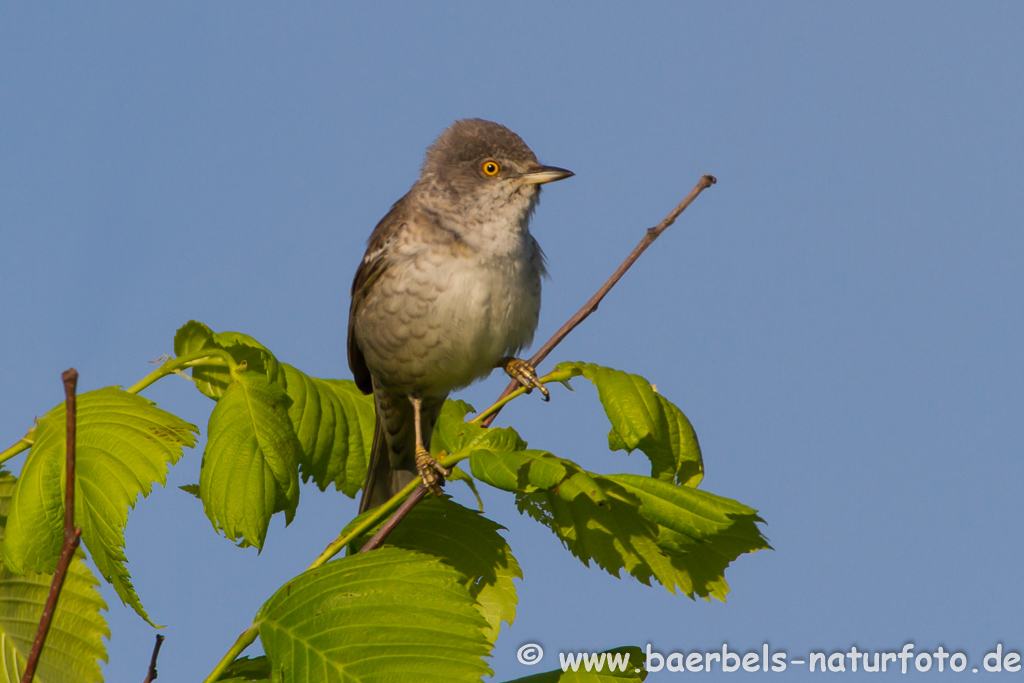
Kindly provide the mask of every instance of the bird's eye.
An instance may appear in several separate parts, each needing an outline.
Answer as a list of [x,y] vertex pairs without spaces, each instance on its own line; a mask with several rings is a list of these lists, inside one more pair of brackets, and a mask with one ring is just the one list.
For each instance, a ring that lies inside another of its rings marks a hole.
[[487,176],[492,177],[496,176],[500,171],[500,167],[498,163],[492,160],[487,160],[483,162],[481,168],[482,172]]

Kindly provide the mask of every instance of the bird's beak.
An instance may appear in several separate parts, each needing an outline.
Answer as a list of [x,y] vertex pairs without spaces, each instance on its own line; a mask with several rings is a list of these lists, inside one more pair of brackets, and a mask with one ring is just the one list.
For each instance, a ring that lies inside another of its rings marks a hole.
[[524,183],[531,184],[544,184],[564,179],[572,176],[575,174],[568,170],[551,166],[539,166],[523,173],[519,177]]

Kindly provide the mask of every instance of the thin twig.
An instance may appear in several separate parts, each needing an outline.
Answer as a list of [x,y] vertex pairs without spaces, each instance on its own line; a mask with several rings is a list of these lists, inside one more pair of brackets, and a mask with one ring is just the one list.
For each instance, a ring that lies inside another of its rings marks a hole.
[[40,656],[43,649],[66,575],[80,541],[80,529],[74,526],[75,453],[76,435],[76,389],[78,373],[72,368],[62,374],[66,400],[66,475],[64,529],[64,542],[39,624],[36,636],[27,660],[21,682],[29,683],[33,680]]
[[[601,301],[648,247],[661,235],[696,198],[701,192],[717,182],[716,177],[705,174],[682,202],[656,226],[648,229],[638,244],[625,260],[587,303],[554,334],[534,355],[529,362],[535,369],[570,332],[597,309]],[[512,380],[499,397],[499,401],[518,388],[521,384]],[[481,423],[484,427],[489,427],[500,411],[500,407]]]
[[158,675],[156,667],[157,660],[160,649],[165,637],[160,634],[156,635],[156,640],[151,659],[147,675],[143,683],[150,683],[157,679]]
[[382,545],[387,536],[408,513],[427,494],[428,490],[421,483],[392,515],[388,519],[374,535],[358,552],[367,552],[376,548]]

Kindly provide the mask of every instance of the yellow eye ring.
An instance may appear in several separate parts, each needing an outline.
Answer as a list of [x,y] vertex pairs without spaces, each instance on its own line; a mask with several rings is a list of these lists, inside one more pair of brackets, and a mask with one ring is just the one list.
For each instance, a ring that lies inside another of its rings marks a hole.
[[491,177],[497,176],[501,169],[499,164],[493,160],[485,160],[481,166],[481,170],[484,175]]

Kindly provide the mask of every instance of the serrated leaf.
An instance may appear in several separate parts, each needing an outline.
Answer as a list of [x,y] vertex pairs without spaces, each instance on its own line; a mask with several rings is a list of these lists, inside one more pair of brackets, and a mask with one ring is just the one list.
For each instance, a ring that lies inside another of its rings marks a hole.
[[638,448],[650,459],[652,470],[651,477],[694,487],[703,479],[703,464],[697,436],[687,417],[673,404],[655,391],[651,384],[643,377],[614,369],[580,362],[566,362],[558,365],[556,369],[582,374],[597,387],[600,401],[612,426],[608,439],[610,449],[630,452]]
[[724,599],[729,589],[724,579],[724,569],[741,554],[769,547],[756,524],[762,521],[753,510],[737,502],[689,487],[637,475],[599,475],[584,471],[578,465],[545,452],[528,450],[515,453],[474,452],[469,461],[475,477],[496,487],[517,493],[517,507],[553,530],[571,552],[587,565],[592,561],[617,578],[623,569],[648,586],[653,578],[674,593],[678,589],[687,595]]
[[288,415],[289,398],[281,387],[269,381],[261,373],[239,372],[236,380],[227,387],[211,414],[200,476],[200,493],[207,515],[215,527],[229,538],[262,549],[271,515],[284,510],[287,524],[291,521],[298,503],[299,491],[297,464],[300,456],[301,448]]
[[490,648],[484,634],[487,624],[478,611],[460,573],[437,558],[404,549],[388,547],[331,561],[288,582],[260,609],[256,617],[263,648],[272,665],[273,681],[283,681],[282,672],[288,672],[288,683],[319,683],[325,681],[344,681],[354,683],[381,683],[404,680],[432,683],[476,682],[492,672],[483,660]]
[[[80,549],[69,567],[46,642],[39,661],[35,680],[41,683],[91,683],[103,681],[98,661],[108,661],[103,639],[110,636],[110,630],[100,612],[108,608],[96,588],[98,582],[84,561],[84,554]],[[22,576],[15,575],[7,567],[0,567],[0,683],[20,681],[52,581],[52,575],[29,572]],[[0,471],[0,547],[4,542],[6,523],[16,479],[9,473]]]
[[489,642],[496,642],[502,621],[511,625],[515,617],[517,600],[513,579],[522,579],[522,573],[506,541],[498,532],[503,527],[477,512],[464,507],[447,498],[430,497],[421,501],[387,537],[386,545],[419,551],[437,557],[460,572],[464,578],[464,583],[489,625],[486,635]]
[[301,446],[299,465],[303,481],[312,480],[323,491],[333,482],[336,489],[353,498],[365,481],[368,455],[372,441],[375,419],[373,397],[364,395],[351,380],[330,380],[313,378],[287,364],[280,364],[287,383],[287,392],[292,401],[288,412]]
[[[653,578],[674,594],[677,590],[690,597],[717,598],[724,601],[729,589],[723,574],[726,567],[741,554],[770,547],[755,524],[761,519],[751,510],[741,515],[733,512],[740,504],[705,492],[644,477],[648,486],[674,489],[689,505],[661,505],[661,509],[652,512],[648,494],[639,497],[637,487],[623,487],[617,479],[636,475],[615,475],[606,477],[594,476],[610,502],[600,507],[581,495],[569,501],[548,491],[539,491],[517,495],[519,508],[551,528],[563,541],[571,552],[588,565],[591,559],[615,577],[623,570],[649,586]],[[665,526],[654,520],[667,521],[672,526]],[[695,508],[708,516],[695,514]]]
[[[120,598],[146,620],[150,621],[131,583],[124,552],[124,530],[129,510],[134,507],[139,495],[148,496],[154,482],[165,484],[168,467],[180,458],[183,447],[193,447],[198,428],[159,408],[148,400],[113,387],[83,393],[77,397],[77,425],[75,523],[82,528],[82,540],[104,578],[112,584]],[[65,408],[63,402],[38,420],[34,444],[26,460],[13,495],[3,551],[5,565],[18,574],[28,571],[51,573],[55,568],[63,538],[65,435]]]
[[[671,561],[657,546],[657,526],[638,514],[635,507],[614,499],[602,506],[593,504],[588,498],[580,496],[568,501],[551,491],[537,490],[532,492],[517,494],[517,507],[550,528],[563,542],[570,551],[587,566],[593,561],[608,573],[619,578],[623,569],[648,586],[653,576],[674,593],[677,582],[672,570]],[[682,586],[687,594],[692,593],[692,586]]]
[[177,487],[181,490],[201,500],[200,489],[199,484],[187,484]]
[[559,669],[516,679],[506,683],[621,683],[628,680],[635,681],[644,681],[648,673],[644,667],[646,657],[644,650],[634,646],[625,646],[590,655],[585,658],[578,657],[583,653],[571,653],[575,658],[576,670],[563,671]]
[[[764,520],[754,510],[736,501],[692,488],[673,485],[646,477],[628,474],[618,474],[605,477],[622,487],[627,494],[639,501],[638,514],[658,525],[657,544],[664,553],[680,561],[672,563],[678,577],[683,575],[682,569],[697,595],[724,600],[729,588],[724,579],[724,570],[740,555],[771,547],[756,525]],[[685,583],[676,581],[686,591]]]
[[[206,325],[197,321],[189,321],[176,332],[173,349],[178,357],[205,349],[220,349],[228,352],[237,364],[246,363],[246,370],[264,375],[268,380],[279,383],[284,386],[283,372],[275,356],[264,346],[248,335],[230,331],[215,333]],[[232,381],[230,369],[220,362],[212,362],[195,365],[191,368],[192,376],[198,390],[216,401],[223,395]]]

